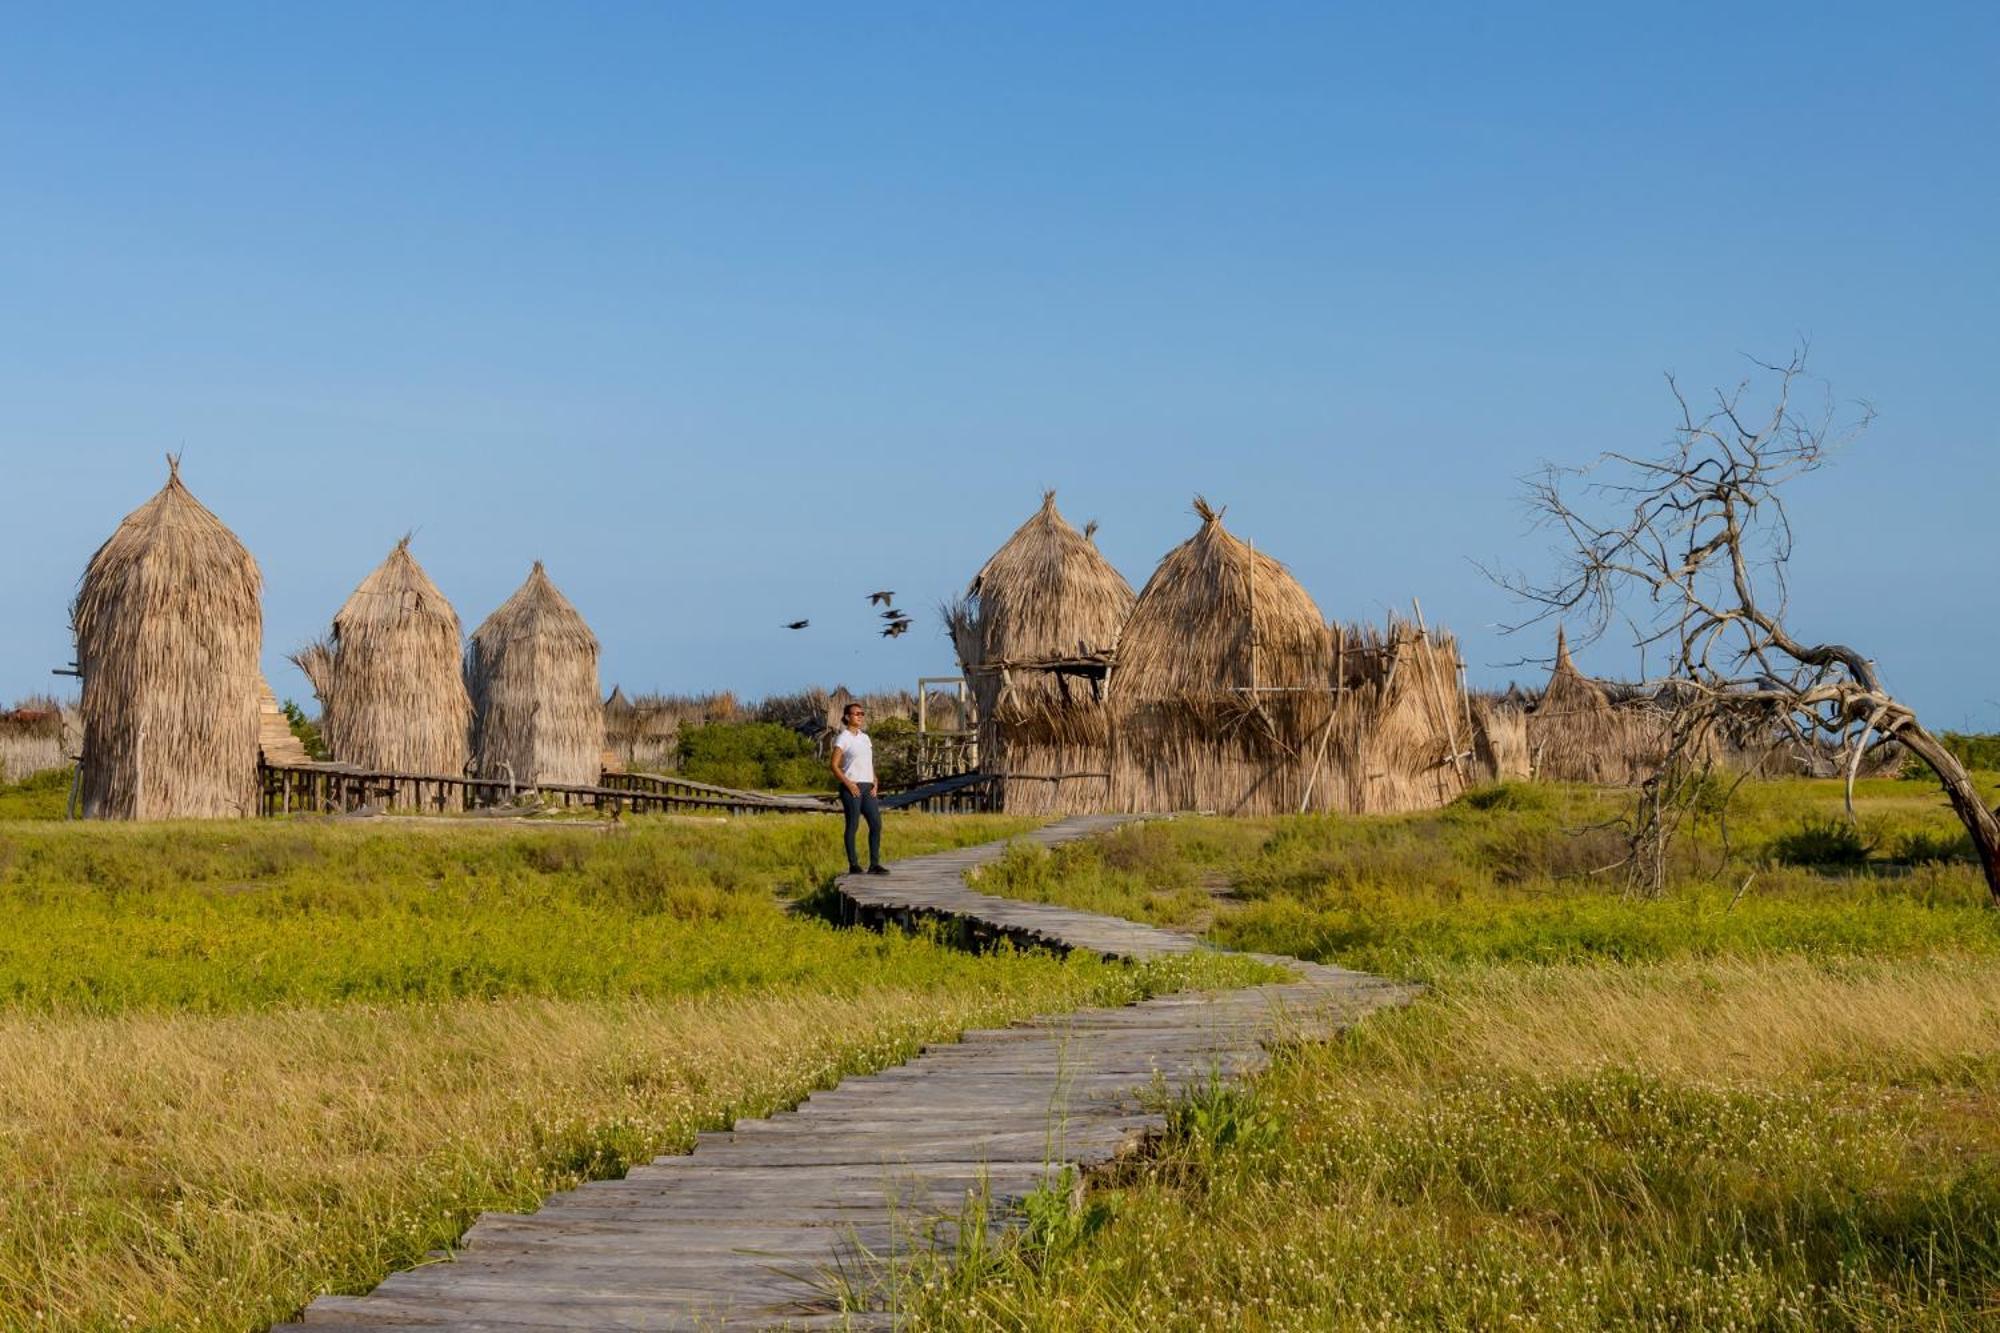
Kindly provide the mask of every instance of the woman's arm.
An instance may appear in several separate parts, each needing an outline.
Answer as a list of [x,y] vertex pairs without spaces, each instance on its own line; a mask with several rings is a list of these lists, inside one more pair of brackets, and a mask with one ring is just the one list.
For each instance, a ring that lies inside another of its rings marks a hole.
[[831,749],[830,766],[839,783],[851,795],[859,796],[858,786],[847,778],[844,769],[847,754],[838,737]]

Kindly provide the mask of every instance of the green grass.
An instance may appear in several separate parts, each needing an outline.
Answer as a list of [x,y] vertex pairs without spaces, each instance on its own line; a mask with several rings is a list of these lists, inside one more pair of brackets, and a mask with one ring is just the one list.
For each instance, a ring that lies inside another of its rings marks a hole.
[[[808,816],[721,821],[631,820],[615,828],[288,821],[135,826],[0,822],[0,1328],[256,1329],[292,1315],[317,1291],[359,1291],[453,1240],[482,1209],[531,1209],[547,1192],[691,1146],[696,1132],[787,1105],[849,1073],[878,1068],[968,1028],[1180,988],[1261,980],[1244,961],[1209,955],[1138,967],[1001,950],[976,956],[922,937],[838,929],[794,906],[817,895],[844,864],[836,821]],[[895,815],[887,828],[892,856],[981,842],[1031,825],[1022,819]]]
[[1746,787],[1731,814],[1728,858],[1710,821],[1659,901],[1627,897],[1601,867],[1618,842],[1602,825],[1624,797],[1579,788],[1510,788],[1479,793],[1444,812],[1391,819],[1179,820],[1040,855],[1021,849],[983,875],[980,887],[1203,927],[1216,939],[1422,978],[1431,988],[1413,1008],[1372,1018],[1336,1042],[1292,1050],[1255,1084],[1198,1098],[1149,1161],[1093,1189],[1070,1226],[1043,1218],[1038,1234],[1060,1242],[1003,1246],[956,1270],[940,1265],[903,1295],[916,1327],[1024,1329],[1989,1327],[2000,1315],[2000,923],[1934,786],[1863,783],[1858,838],[1826,836],[1841,807],[1838,783],[1784,782]]
[[0,783],[0,820],[61,820],[64,814],[73,776],[73,769],[51,769],[13,783]]
[[[17,1009],[227,1011],[277,1004],[426,1001],[520,995],[591,999],[799,985],[839,995],[861,984],[900,984],[954,959],[904,936],[831,931],[776,904],[820,889],[844,866],[835,823],[825,818],[782,818],[694,824],[589,824],[539,829],[352,823],[0,826],[0,994]],[[1025,826],[1021,820],[910,816],[892,825],[891,847],[906,855],[1004,836]]]

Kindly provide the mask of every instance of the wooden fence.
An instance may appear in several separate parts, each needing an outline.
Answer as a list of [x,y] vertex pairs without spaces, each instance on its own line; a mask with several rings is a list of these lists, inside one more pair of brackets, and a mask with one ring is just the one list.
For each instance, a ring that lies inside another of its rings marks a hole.
[[[839,803],[831,797],[740,791],[669,776],[642,773],[604,774],[596,785],[540,784],[529,787],[503,779],[378,771],[338,764],[260,765],[260,815],[272,816],[295,813],[351,813],[363,810],[444,813],[512,804],[531,792],[543,808],[625,811],[636,814],[682,812],[721,814],[786,813],[839,813]],[[993,809],[993,784],[985,774],[957,774],[880,798],[884,809],[915,808],[933,812],[967,812]]]

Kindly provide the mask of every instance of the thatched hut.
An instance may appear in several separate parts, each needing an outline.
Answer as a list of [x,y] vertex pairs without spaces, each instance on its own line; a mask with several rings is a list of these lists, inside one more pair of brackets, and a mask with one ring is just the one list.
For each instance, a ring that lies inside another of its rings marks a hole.
[[1662,761],[1667,737],[1667,715],[1652,698],[1640,696],[1616,698],[1606,684],[1584,676],[1573,661],[1563,631],[1559,626],[1555,659],[1546,688],[1527,716],[1527,736],[1534,775],[1541,780],[1637,785],[1656,771]]
[[600,777],[605,745],[605,706],[599,702],[598,642],[579,613],[549,579],[541,562],[536,560],[526,581],[472,633],[466,657],[466,679],[474,710],[473,757],[478,772],[489,777],[509,774],[522,784],[593,784]]
[[1225,530],[1219,513],[1197,497],[1201,530],[1166,556],[1139,595],[1123,630],[1109,687],[1113,710],[1112,806],[1129,811],[1202,809],[1247,814],[1295,811],[1305,803],[1315,757],[1333,722],[1333,640],[1317,605],[1282,565]]
[[1437,808],[1458,797],[1477,777],[1474,737],[1455,639],[1448,632],[1391,617],[1385,625],[1334,628],[1335,717],[1327,738],[1319,742],[1312,760],[1310,800],[1303,794],[1298,808],[1330,809],[1359,814],[1395,813]]
[[83,679],[82,808],[86,817],[128,819],[235,817],[256,813],[262,631],[260,570],[245,545],[184,487],[176,459],[170,458],[168,482],[153,498],[128,515],[88,563],[73,610],[78,666]]
[[364,579],[334,618],[324,722],[326,742],[334,760],[374,771],[457,777],[468,762],[471,707],[463,676],[460,622],[455,612],[411,554],[407,535],[376,570]]
[[1063,519],[1049,490],[1040,508],[981,566],[960,602],[945,611],[963,672],[969,677],[977,718],[980,768],[997,776],[1000,808],[1021,813],[1070,813],[1107,809],[1110,802],[1110,711],[1104,694],[1111,658],[1135,598],[1130,586],[1087,536]]

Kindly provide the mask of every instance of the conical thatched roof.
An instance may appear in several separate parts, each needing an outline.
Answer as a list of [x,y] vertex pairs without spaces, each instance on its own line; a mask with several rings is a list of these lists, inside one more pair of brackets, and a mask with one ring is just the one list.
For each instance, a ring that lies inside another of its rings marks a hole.
[[1333,715],[1333,638],[1316,604],[1282,565],[1225,530],[1219,512],[1197,496],[1201,530],[1166,556],[1138,597],[1122,635],[1110,688],[1115,719],[1112,776],[1114,804],[1138,811],[1210,809],[1234,814],[1295,811],[1315,787],[1316,759]]
[[492,777],[509,771],[520,783],[590,784],[600,777],[605,734],[603,705],[599,703],[598,642],[577,610],[556,587],[538,560],[520,588],[472,633],[465,669],[475,715],[474,761],[481,774]]
[[[1001,672],[1009,667],[1107,654],[1115,648],[1135,598],[1129,584],[1088,539],[1062,518],[1052,490],[1045,492],[1042,505],[984,564],[969,585],[965,598],[949,617],[962,665],[977,676],[983,715],[992,715],[1001,690]],[[1026,671],[1010,683],[998,710],[1022,720],[1069,698],[1059,675]]]
[[1070,658],[1114,648],[1135,599],[1130,585],[1087,537],[1062,518],[1052,490],[1045,492],[1042,505],[983,565],[968,586],[966,608],[978,655],[973,662]]
[[471,706],[463,678],[460,622],[455,612],[410,553],[407,535],[376,570],[364,579],[334,618],[330,694],[326,699],[327,742],[335,760],[373,770],[457,776],[468,759]]
[[1216,697],[1259,687],[1327,688],[1331,672],[1331,639],[1327,624],[1311,597],[1282,564],[1226,531],[1219,512],[1197,496],[1194,506],[1203,523],[1197,534],[1168,553],[1142,591],[1131,611],[1119,647],[1115,691],[1129,701]]
[[1611,703],[1609,693],[1601,685],[1582,674],[1575,664],[1567,643],[1565,630],[1559,625],[1554,659],[1549,679],[1539,702],[1538,710],[1549,715],[1609,709]]
[[128,515],[88,563],[73,610],[83,691],[82,803],[86,817],[140,819],[250,815],[255,811],[261,677],[261,573],[246,547],[181,483],[177,459],[170,458],[168,482],[153,498]]
[[1547,685],[1527,717],[1527,733],[1534,775],[1542,779],[1630,785],[1644,781],[1659,766],[1665,745],[1665,714],[1642,698],[1626,704],[1617,704],[1603,684],[1583,675],[1572,658],[1563,629],[1559,625],[1555,657]]

